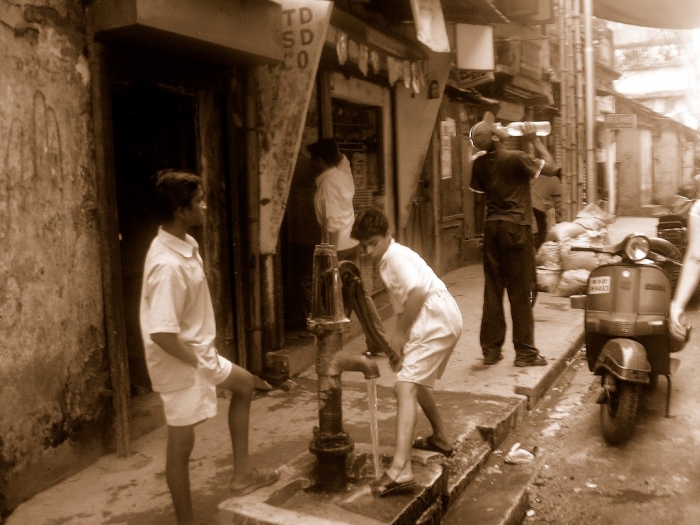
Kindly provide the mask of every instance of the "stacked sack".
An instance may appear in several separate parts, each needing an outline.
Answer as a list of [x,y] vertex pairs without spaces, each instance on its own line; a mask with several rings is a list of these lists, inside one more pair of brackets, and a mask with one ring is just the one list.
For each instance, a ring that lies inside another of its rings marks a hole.
[[537,253],[537,290],[564,297],[586,293],[587,280],[591,271],[601,265],[616,262],[619,258],[603,254],[570,250],[573,245],[584,246],[600,246],[609,243],[607,225],[614,221],[614,216],[604,211],[598,206],[591,204],[582,209],[573,222],[561,222],[554,226]]

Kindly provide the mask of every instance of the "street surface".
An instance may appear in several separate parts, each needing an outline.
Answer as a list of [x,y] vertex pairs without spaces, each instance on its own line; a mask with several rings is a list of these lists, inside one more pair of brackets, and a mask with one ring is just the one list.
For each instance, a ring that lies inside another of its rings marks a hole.
[[[681,366],[673,378],[671,418],[665,418],[666,380],[662,376],[655,390],[643,392],[635,433],[625,445],[614,447],[605,442],[600,432],[599,407],[595,403],[599,390],[599,380],[590,373],[585,361],[585,348],[581,351],[571,367],[534,412],[508,442],[520,442],[528,449],[537,446],[546,459],[530,490],[531,516],[525,518],[521,525],[549,524],[566,525],[671,525],[697,525],[700,521],[700,476],[700,382],[698,375],[700,368],[700,334],[696,333],[684,350],[674,356],[681,359]],[[688,307],[688,318],[691,324],[700,329],[700,301],[697,295]]]

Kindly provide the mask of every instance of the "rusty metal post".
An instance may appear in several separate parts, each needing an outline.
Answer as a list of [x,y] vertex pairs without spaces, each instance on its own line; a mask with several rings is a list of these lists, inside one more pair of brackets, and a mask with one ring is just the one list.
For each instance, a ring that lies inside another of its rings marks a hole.
[[309,330],[315,334],[317,347],[316,368],[318,379],[319,426],[314,429],[314,436],[309,445],[309,451],[317,456],[318,462],[319,489],[325,492],[336,493],[344,491],[347,485],[346,461],[348,456],[354,449],[354,442],[343,427],[341,374],[345,371],[361,371],[367,379],[379,377],[379,371],[376,363],[364,356],[342,353],[343,334],[349,330],[350,319],[345,314],[342,293],[342,285],[336,248],[329,244],[316,245],[314,253],[311,315],[307,321]]

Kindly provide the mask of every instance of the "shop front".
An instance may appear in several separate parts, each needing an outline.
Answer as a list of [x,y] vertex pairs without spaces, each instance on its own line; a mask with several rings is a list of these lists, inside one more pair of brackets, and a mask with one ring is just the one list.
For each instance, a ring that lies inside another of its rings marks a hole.
[[[326,36],[324,48],[306,114],[280,237],[285,327],[288,344],[294,344],[294,337],[305,329],[306,315],[303,305],[301,281],[308,275],[314,246],[320,242],[321,236],[313,208],[315,183],[306,146],[323,137],[332,137],[338,142],[339,150],[349,159],[355,185],[354,209],[356,213],[375,206],[387,213],[392,231],[396,236],[398,220],[398,194],[410,179],[397,173],[397,162],[401,162],[402,149],[396,147],[396,117],[407,112],[397,100],[397,92],[427,102],[426,74],[429,70],[428,55],[417,43],[377,30],[344,11],[334,9]],[[360,262],[363,282],[374,296],[383,290],[377,267],[368,259],[363,257]],[[429,133],[421,143],[413,143],[412,150],[426,153]]]

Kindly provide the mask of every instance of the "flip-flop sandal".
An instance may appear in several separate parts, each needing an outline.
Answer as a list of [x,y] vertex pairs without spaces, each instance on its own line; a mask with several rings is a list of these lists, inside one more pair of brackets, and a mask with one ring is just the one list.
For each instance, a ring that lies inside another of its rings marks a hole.
[[279,478],[279,471],[275,470],[267,470],[259,471],[253,468],[252,479],[251,483],[245,486],[235,489],[232,486],[232,493],[233,497],[239,497],[244,496],[258,489],[275,483]]
[[415,478],[404,482],[400,482],[394,481],[385,471],[379,480],[375,480],[370,484],[372,492],[375,497],[383,497],[395,494],[406,490],[415,485]]
[[433,435],[431,435],[425,438],[421,437],[417,437],[414,441],[412,446],[416,449],[421,450],[436,452],[442,454],[447,457],[453,456],[455,452],[454,448],[450,450],[440,447],[436,442]]

